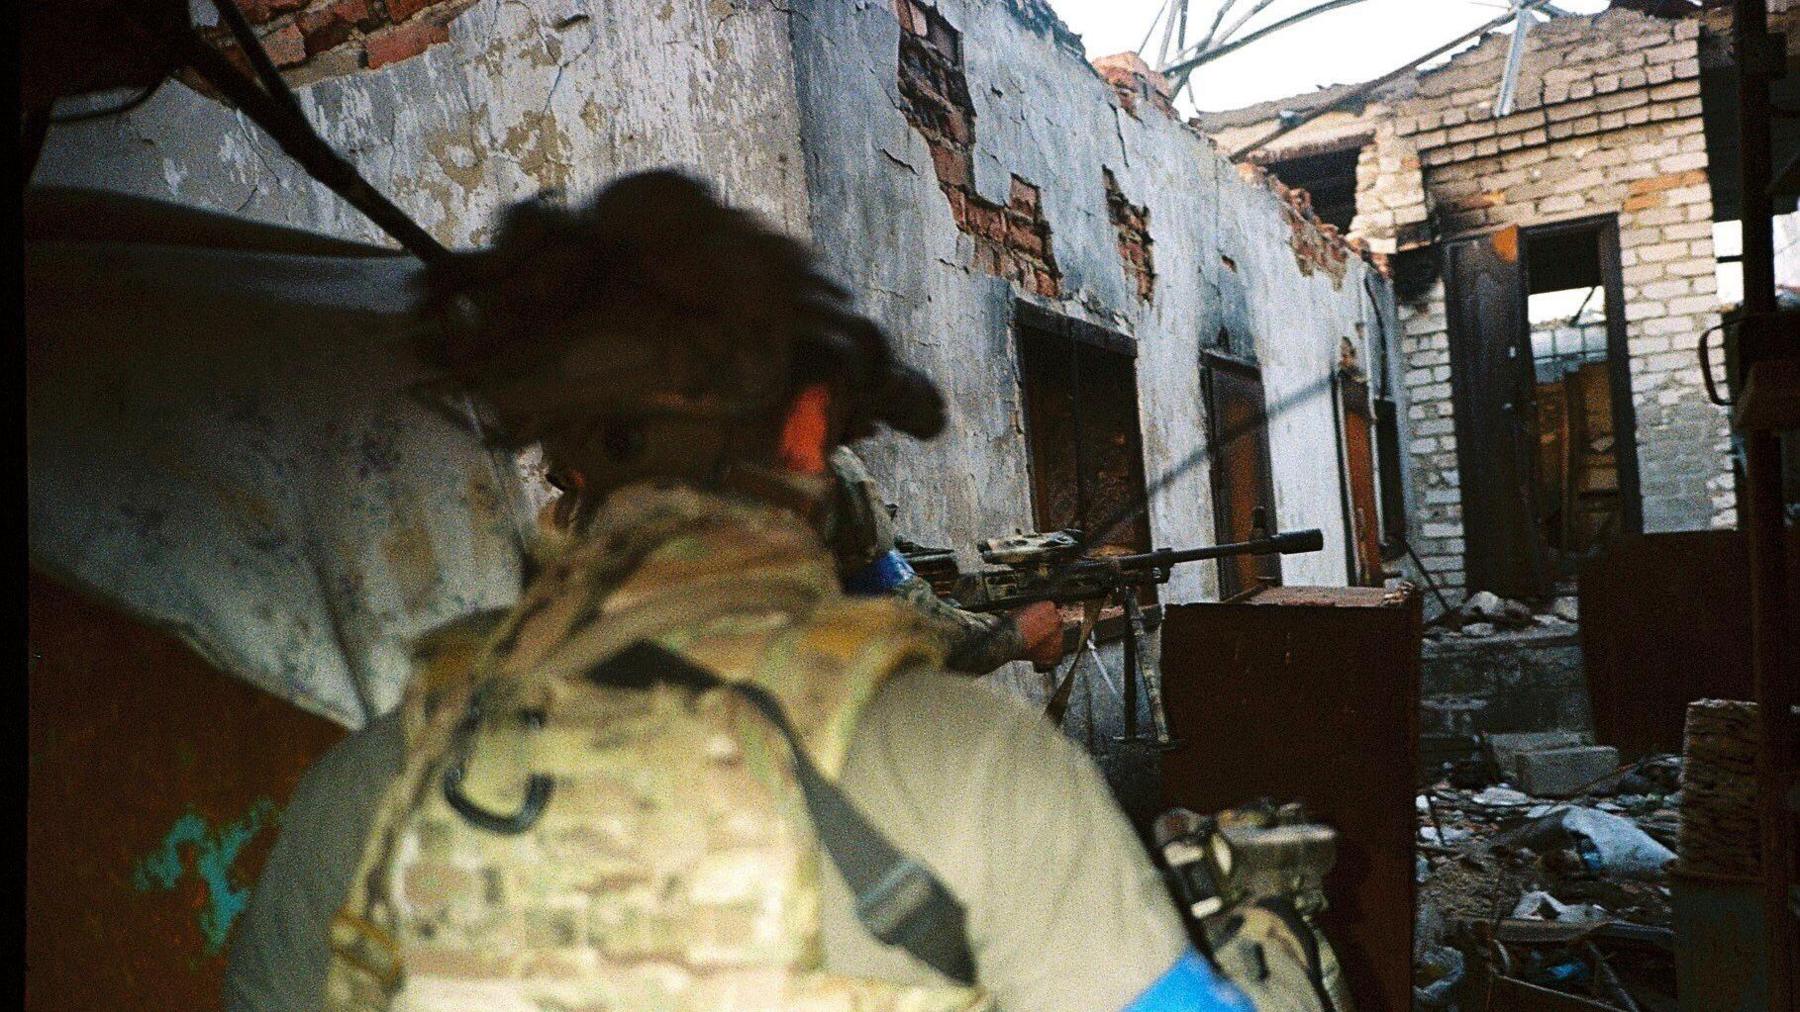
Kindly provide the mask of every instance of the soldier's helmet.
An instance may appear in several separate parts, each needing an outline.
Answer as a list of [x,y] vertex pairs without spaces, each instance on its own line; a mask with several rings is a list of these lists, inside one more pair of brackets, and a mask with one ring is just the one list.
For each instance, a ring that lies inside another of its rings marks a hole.
[[540,198],[504,211],[492,247],[426,275],[427,307],[441,321],[424,350],[491,410],[500,442],[514,448],[541,441],[548,459],[580,471],[592,487],[611,488],[641,478],[676,478],[705,485],[734,465],[774,463],[786,412],[799,391],[822,384],[831,391],[831,441],[859,438],[883,423],[919,438],[934,436],[943,426],[943,402],[933,384],[897,359],[883,330],[851,307],[848,293],[823,275],[808,247],[718,200],[706,186],[678,172],[656,171],[621,178],[583,206],[571,208]]

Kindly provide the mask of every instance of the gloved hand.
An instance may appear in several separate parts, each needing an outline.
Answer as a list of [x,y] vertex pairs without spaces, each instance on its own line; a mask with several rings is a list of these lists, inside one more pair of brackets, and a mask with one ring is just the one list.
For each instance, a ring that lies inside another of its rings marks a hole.
[[1044,601],[1035,603],[1016,609],[1009,613],[1020,634],[1024,647],[1023,659],[1030,660],[1039,672],[1053,669],[1063,657],[1063,624],[1060,609],[1052,602]]

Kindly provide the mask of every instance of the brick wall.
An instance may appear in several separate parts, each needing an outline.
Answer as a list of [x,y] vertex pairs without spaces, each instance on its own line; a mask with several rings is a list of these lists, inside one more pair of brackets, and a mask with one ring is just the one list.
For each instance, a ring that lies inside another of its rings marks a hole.
[[[1362,109],[1333,112],[1309,133],[1297,132],[1259,157],[1279,159],[1292,147],[1366,135],[1357,166],[1357,214],[1350,233],[1378,252],[1404,251],[1514,225],[1531,226],[1603,215],[1617,215],[1644,529],[1662,531],[1731,526],[1735,515],[1726,415],[1706,401],[1694,346],[1702,333],[1719,322],[1700,90],[1701,26],[1697,20],[1667,20],[1616,9],[1596,16],[1558,18],[1530,30],[1511,114],[1497,119],[1492,112],[1511,37],[1497,33],[1443,66],[1386,89]],[[1416,498],[1411,537],[1424,562],[1446,583],[1462,586],[1465,545],[1443,282],[1439,279],[1401,308],[1411,476]],[[1218,133],[1251,136],[1273,125],[1242,114],[1215,114]]]
[[899,82],[906,120],[929,144],[934,171],[958,229],[974,239],[974,265],[985,273],[1006,278],[1039,295],[1052,298],[1060,294],[1061,277],[1056,264],[1049,225],[1043,217],[1038,187],[1013,174],[1007,202],[1003,205],[976,193],[972,156],[975,140],[976,115],[966,83],[960,34],[937,9],[909,0],[895,0],[894,10],[901,26],[899,49]]
[[1134,280],[1138,298],[1147,302],[1152,297],[1156,279],[1152,250],[1153,242],[1148,225],[1149,212],[1147,205],[1133,205],[1124,194],[1110,169],[1102,168],[1103,182],[1106,190],[1109,215],[1117,231],[1119,251],[1128,275]]
[[[373,70],[420,55],[431,46],[449,41],[449,23],[471,6],[476,0],[235,0],[272,61],[293,84],[304,84],[365,69]],[[228,30],[221,25],[205,30],[205,34],[245,71],[250,67]],[[189,75],[190,84],[199,80]]]
[[[1662,531],[1731,526],[1735,510],[1726,415],[1706,401],[1694,343],[1719,320],[1711,230],[1712,209],[1699,94],[1698,25],[1617,15],[1598,20],[1595,40],[1557,39],[1556,55],[1536,82],[1542,103],[1497,120],[1481,113],[1490,91],[1472,109],[1458,103],[1471,91],[1452,92],[1444,106],[1425,93],[1400,105],[1393,132],[1414,145],[1442,235],[1450,236],[1606,214],[1617,214],[1644,529]],[[1464,545],[1443,288],[1439,281],[1424,299],[1402,309],[1415,481],[1421,486],[1416,544],[1427,565],[1460,585]]]

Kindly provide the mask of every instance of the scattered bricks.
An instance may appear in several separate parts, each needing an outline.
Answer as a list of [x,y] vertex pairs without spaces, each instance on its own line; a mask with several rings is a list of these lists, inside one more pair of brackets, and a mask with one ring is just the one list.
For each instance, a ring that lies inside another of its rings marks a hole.
[[1606,746],[1576,746],[1536,751],[1521,751],[1516,758],[1519,787],[1527,793],[1537,796],[1557,798],[1570,797],[1602,786],[1618,771],[1619,759],[1617,749]]
[[406,23],[369,35],[364,43],[368,69],[375,69],[422,54],[432,46],[450,41],[448,26],[431,18],[416,18]]

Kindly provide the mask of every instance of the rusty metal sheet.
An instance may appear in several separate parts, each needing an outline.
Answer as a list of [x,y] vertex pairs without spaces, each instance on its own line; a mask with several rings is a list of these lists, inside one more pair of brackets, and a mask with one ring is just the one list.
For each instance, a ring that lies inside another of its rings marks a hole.
[[1417,594],[1372,588],[1284,587],[1264,591],[1241,603],[1189,605],[1165,609],[1161,656],[1165,700],[1172,734],[1182,743],[1162,760],[1164,803],[1208,812],[1264,797],[1303,799],[1318,818],[1341,832],[1338,864],[1325,883],[1332,909],[1323,916],[1324,927],[1339,953],[1360,1011],[1410,1009],[1414,879],[1414,772],[1417,738],[1421,617]]
[[303,769],[344,735],[343,728],[217,671],[182,644],[33,572],[28,583],[29,687],[25,972],[26,1009],[217,1009],[229,934],[274,839],[280,812]]
[[1687,703],[1702,698],[1747,699],[1753,696],[1750,649],[1749,558],[1743,532],[1722,530],[1618,537],[1581,569],[1579,580],[1580,639],[1597,740],[1633,757],[1651,752],[1681,752]]
[[43,242],[28,248],[26,270],[29,547],[34,564],[182,638],[222,670],[350,727],[397,702],[409,641],[433,626],[482,608],[509,605],[518,593],[520,533],[531,519],[518,468],[484,449],[469,420],[428,406],[415,392],[431,375],[410,352],[415,264],[403,258],[346,257],[102,242]]

